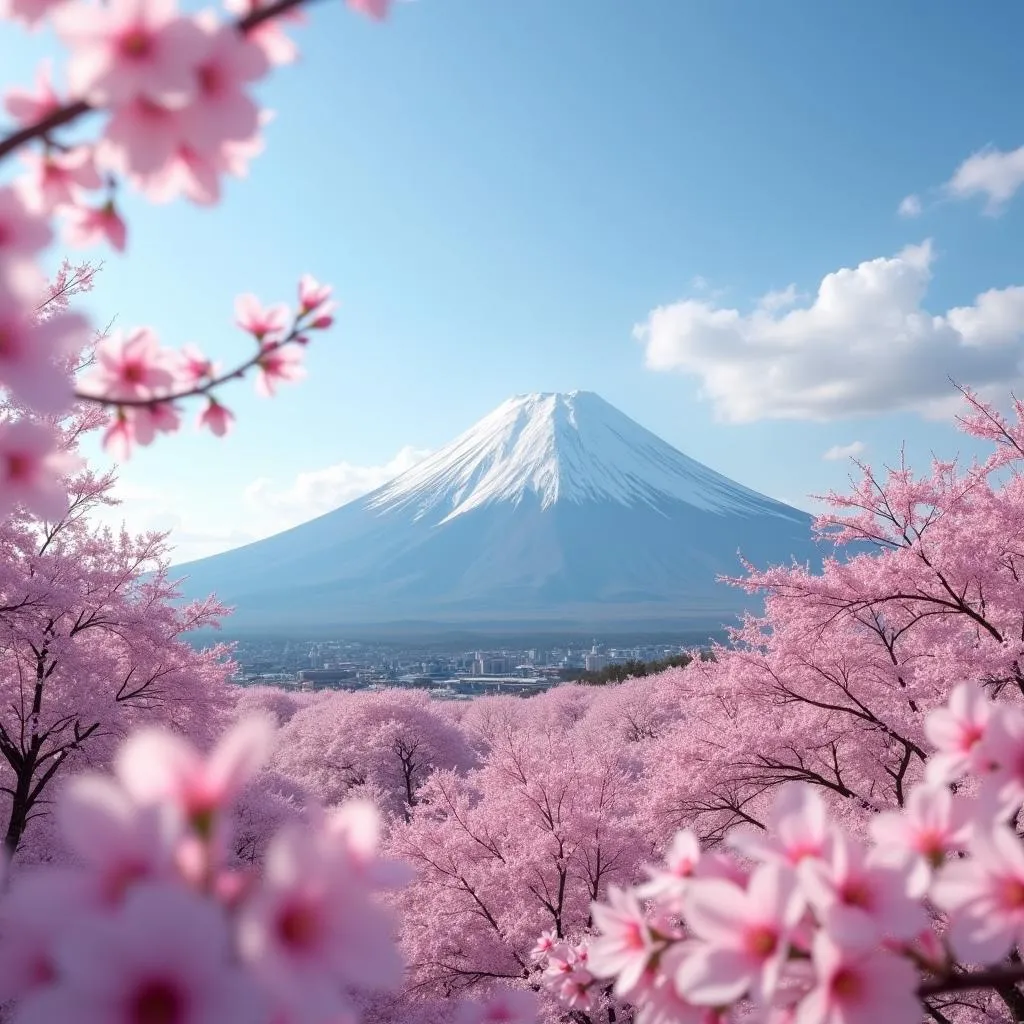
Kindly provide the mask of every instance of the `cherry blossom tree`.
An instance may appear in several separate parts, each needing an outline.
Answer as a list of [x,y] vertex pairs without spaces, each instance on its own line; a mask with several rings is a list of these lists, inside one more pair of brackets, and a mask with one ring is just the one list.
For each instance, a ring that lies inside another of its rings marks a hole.
[[[2,791],[8,799],[5,844],[10,853],[17,849],[31,820],[45,810],[54,780],[69,771],[104,763],[112,747],[136,724],[161,721],[202,740],[219,727],[230,709],[228,648],[219,645],[198,652],[182,638],[194,629],[215,626],[224,609],[212,599],[180,607],[167,571],[165,535],[151,533],[138,536],[95,525],[91,515],[99,508],[113,504],[114,475],[92,473],[75,453],[81,436],[103,425],[104,413],[88,409],[54,421],[60,455],[81,467],[68,480],[69,505],[60,500],[50,518],[37,518],[19,510],[0,525],[0,742]],[[0,426],[20,422],[16,406],[0,408]]]
[[928,754],[925,781],[911,789],[904,808],[873,816],[867,843],[851,837],[827,812],[821,787],[791,781],[777,790],[763,830],[736,829],[728,837],[729,854],[709,853],[690,830],[677,833],[661,864],[646,866],[648,881],[638,886],[610,889],[607,900],[592,907],[594,930],[566,940],[551,932],[542,934],[532,954],[543,967],[540,984],[559,999],[569,1015],[589,1018],[602,1008],[646,1022],[728,1021],[742,1019],[916,1023],[924,1016],[939,1021],[1024,1020],[1024,1000],[1018,987],[1024,976],[1017,950],[1024,928],[1020,897],[1024,876],[1024,848],[1013,825],[1024,797],[1019,741],[1024,734],[1024,710],[1017,704],[991,702],[975,683],[955,686],[947,702],[927,715]]
[[355,794],[372,799],[387,817],[406,817],[418,802],[420,790],[431,772],[438,769],[466,770],[474,756],[460,729],[446,717],[425,692],[392,689],[377,693],[341,692],[326,696],[293,714],[281,731],[272,765],[326,804],[333,805]]
[[650,764],[649,783],[666,829],[692,824],[706,840],[720,839],[738,821],[762,827],[775,788],[789,781],[808,782],[825,793],[834,812],[852,829],[864,828],[869,814],[904,805],[914,784],[922,779],[927,746],[924,723],[929,712],[944,703],[958,679],[979,679],[999,700],[1021,700],[1024,594],[1019,583],[1024,536],[1024,485],[1015,469],[1024,454],[1024,408],[1018,403],[1010,420],[966,391],[967,412],[959,421],[966,434],[995,442],[990,458],[966,466],[936,460],[927,474],[917,475],[902,461],[881,473],[863,465],[850,495],[828,495],[833,511],[819,520],[817,529],[852,548],[850,557],[828,559],[820,575],[796,565],[757,570],[734,582],[765,597],[764,615],[748,617],[733,633],[730,644],[716,647],[714,662],[697,662],[663,679],[678,679],[687,716],[662,739],[660,757]]
[[637,824],[639,765],[629,748],[565,711],[577,702],[571,694],[568,701],[560,690],[527,701],[483,698],[483,709],[494,699],[487,750],[480,767],[467,772],[435,771],[423,789],[410,821],[393,827],[388,848],[418,871],[414,883],[396,898],[402,917],[402,945],[410,963],[407,993],[418,1000],[491,989],[497,981],[529,987],[533,969],[530,953],[538,932],[549,928],[559,937],[589,926],[591,901],[602,898],[609,884],[632,881],[640,859],[652,850]]

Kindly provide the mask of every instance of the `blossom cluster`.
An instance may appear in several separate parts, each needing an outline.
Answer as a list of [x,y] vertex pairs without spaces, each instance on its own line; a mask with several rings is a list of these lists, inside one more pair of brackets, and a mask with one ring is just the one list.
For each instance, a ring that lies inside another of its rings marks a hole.
[[[87,316],[66,309],[41,318],[47,282],[39,261],[56,237],[59,221],[64,244],[81,247],[103,242],[123,253],[129,235],[116,198],[122,182],[158,204],[181,196],[206,205],[217,203],[224,175],[241,176],[262,147],[260,131],[267,118],[249,92],[275,65],[295,59],[295,46],[279,25],[282,18],[297,16],[300,0],[227,0],[236,20],[222,20],[209,8],[191,16],[178,12],[175,0],[0,0],[0,14],[34,28],[47,21],[69,50],[66,98],[57,93],[48,64],[40,68],[34,88],[11,88],[4,94],[4,109],[17,128],[0,141],[0,160],[18,152],[25,171],[0,190],[0,385],[25,412],[25,424],[0,424],[0,484],[15,489],[31,511],[52,515],[56,479],[69,470],[48,417],[64,414],[76,398],[110,406],[115,412],[104,442],[118,457],[181,425],[176,399],[205,397],[198,425],[223,436],[234,417],[211,393],[213,388],[256,367],[260,392],[272,394],[275,382],[301,377],[301,346],[310,331],[331,326],[330,292],[308,277],[300,284],[299,310],[293,320],[280,306],[264,312],[250,295],[238,299],[239,324],[257,339],[257,354],[222,375],[196,349],[164,350],[149,327],[99,340],[98,367],[85,388],[75,391],[73,377],[78,358],[95,335]],[[76,130],[73,142],[57,141],[55,133],[95,114],[102,119],[97,138]],[[378,19],[386,14],[389,0],[350,0],[348,5]]]
[[[51,1024],[58,1019],[93,1024],[328,1024],[359,1020],[359,1001],[371,993],[398,991],[405,969],[395,942],[397,921],[378,893],[406,885],[412,874],[406,865],[378,855],[380,816],[373,804],[357,799],[329,809],[314,804],[272,836],[260,867],[241,866],[233,856],[233,811],[238,798],[271,753],[275,729],[269,717],[254,715],[236,724],[206,756],[177,734],[154,728],[135,731],[116,756],[113,776],[85,772],[71,777],[55,804],[57,823],[75,864],[28,867],[15,872],[0,906],[0,1002],[14,1005],[13,1024]],[[451,1004],[459,1024],[534,1024],[537,1009],[533,993],[501,989],[486,999]]]
[[242,295],[236,302],[237,324],[251,335],[257,347],[249,362],[227,374],[194,346],[187,345],[181,351],[162,347],[154,331],[145,327],[127,333],[115,332],[98,341],[95,352],[95,369],[83,379],[82,397],[116,402],[116,414],[104,434],[104,446],[118,458],[127,458],[133,444],[149,445],[157,434],[177,431],[181,422],[178,399],[204,394],[207,403],[198,416],[198,425],[221,437],[232,427],[233,413],[210,392],[215,386],[254,367],[257,372],[256,389],[261,395],[272,397],[279,382],[300,380],[304,375],[301,346],[308,342],[308,332],[329,327],[334,319],[330,289],[306,274],[299,283],[299,308],[294,314],[284,303],[265,309],[254,295]]
[[373,897],[376,891],[406,882],[405,868],[377,857],[378,817],[372,805],[354,802],[329,811],[312,809],[304,821],[289,823],[273,837],[261,872],[232,866],[231,804],[270,751],[274,727],[256,716],[235,726],[206,758],[175,734],[152,729],[135,733],[118,753],[114,776],[78,774],[62,790],[56,808],[57,821],[78,866],[45,866],[18,871],[0,907],[0,1001],[15,1000],[17,1024],[71,1020],[109,1024],[183,1024],[202,1021],[280,1024],[328,1022],[353,1019],[352,992],[363,989],[394,989],[402,979],[402,963],[392,940],[394,921]]
[[855,838],[832,821],[818,790],[806,783],[786,783],[778,793],[766,829],[738,826],[725,837],[729,851],[704,851],[692,831],[678,832],[661,866],[647,868],[648,881],[630,889],[610,888],[607,902],[592,905],[595,934],[574,943],[547,933],[537,942],[542,984],[569,1008],[587,1010],[607,995],[636,1006],[639,1024],[725,1021],[739,1017],[768,1021],[916,1024],[922,1019],[922,1002],[951,991],[1005,991],[1024,978],[1019,962],[1007,959],[1024,938],[1024,846],[1012,825],[1024,801],[1024,709],[1014,704],[991,702],[980,687],[963,682],[926,720],[926,733],[935,748],[921,782],[910,791],[902,809],[873,815],[867,842]]

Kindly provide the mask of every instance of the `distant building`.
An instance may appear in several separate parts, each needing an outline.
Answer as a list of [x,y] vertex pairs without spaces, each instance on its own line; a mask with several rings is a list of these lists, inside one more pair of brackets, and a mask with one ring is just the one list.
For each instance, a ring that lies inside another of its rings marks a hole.
[[356,673],[350,669],[323,669],[313,670],[307,669],[299,672],[299,677],[302,682],[319,683],[335,683],[353,680]]
[[512,673],[516,668],[516,659],[503,655],[478,654],[473,665],[474,674],[480,676],[503,676]]
[[604,655],[596,653],[588,653],[585,657],[585,670],[589,672],[596,672],[605,668],[609,663],[609,659]]

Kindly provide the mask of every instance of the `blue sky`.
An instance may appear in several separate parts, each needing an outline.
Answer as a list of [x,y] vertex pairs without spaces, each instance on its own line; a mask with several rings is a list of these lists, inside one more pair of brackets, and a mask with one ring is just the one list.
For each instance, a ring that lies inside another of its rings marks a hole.
[[[1024,194],[992,202],[1024,181],[1010,153],[1022,144],[1024,6],[1004,1],[977,7],[949,2],[824,4],[810,0],[412,0],[383,27],[351,15],[333,0],[312,9],[311,25],[294,31],[304,56],[260,88],[261,99],[278,114],[266,131],[267,150],[214,210],[130,202],[129,256],[96,251],[107,262],[89,306],[99,320],[153,325],[168,344],[195,342],[223,361],[247,352],[246,339],[231,326],[233,296],[249,290],[269,300],[290,299],[301,272],[334,283],[343,304],[336,327],[309,349],[309,379],[268,403],[245,382],[223,392],[239,423],[223,442],[187,431],[139,453],[123,469],[124,515],[132,526],[176,526],[182,558],[210,552],[287,525],[380,480],[420,450],[437,448],[513,393],[591,389],[688,454],[755,489],[809,508],[806,494],[845,485],[849,464],[822,458],[829,448],[860,442],[869,461],[893,458],[905,439],[911,462],[976,450],[950,427],[935,384],[947,374],[1005,393],[1018,382],[1017,357],[1024,341],[1024,294],[1001,291],[1024,283]],[[0,41],[6,82],[29,82],[36,60],[56,45],[3,26]],[[825,275],[887,259],[834,281],[824,308],[787,319],[785,307],[755,314],[761,296],[788,289],[797,309],[812,305]],[[897,207],[908,194],[920,197],[920,215],[900,216]],[[995,147],[997,158],[956,171],[986,147]],[[972,306],[990,288],[1000,291],[988,305]]]

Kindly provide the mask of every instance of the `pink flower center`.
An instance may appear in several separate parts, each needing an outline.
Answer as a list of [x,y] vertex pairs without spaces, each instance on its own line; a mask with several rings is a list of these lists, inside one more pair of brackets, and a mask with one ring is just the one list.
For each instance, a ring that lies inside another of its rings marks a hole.
[[6,454],[6,476],[8,481],[22,483],[26,482],[32,477],[33,460],[21,453],[14,452]]
[[676,863],[673,868],[673,872],[677,877],[684,878],[689,877],[692,873],[694,869],[694,862],[688,858],[683,858]]
[[870,910],[874,903],[873,897],[870,888],[860,879],[849,879],[841,886],[838,894],[841,901],[848,906],[854,906]]
[[132,1002],[128,1019],[133,1024],[180,1024],[185,1018],[185,1002],[178,986],[162,979],[153,979],[144,983],[136,992]]
[[51,160],[47,159],[42,166],[43,176],[45,184],[58,184],[69,178],[71,174]]
[[127,360],[123,363],[121,374],[124,382],[132,384],[139,384],[144,382],[146,377],[146,367],[143,362],[136,360]]
[[119,49],[123,56],[130,59],[143,59],[151,53],[151,37],[143,28],[137,27],[128,31],[122,36]]
[[1015,878],[1007,878],[1002,881],[1000,887],[1000,897],[1004,908],[1016,910],[1024,909],[1024,882]]
[[863,982],[861,977],[851,969],[842,968],[833,975],[830,986],[833,995],[841,999],[855,999],[863,992]]
[[201,66],[197,72],[197,76],[200,88],[203,93],[210,95],[214,95],[222,91],[223,79],[216,65],[210,64]]
[[943,834],[934,828],[923,828],[916,835],[914,845],[919,853],[930,858],[941,856],[944,852]]
[[766,926],[758,926],[748,931],[746,937],[746,945],[749,952],[757,957],[767,957],[774,953],[777,947],[778,941],[776,931]]
[[623,933],[623,943],[628,949],[636,951],[642,950],[646,947],[640,926],[635,922],[629,922],[624,926]]
[[968,723],[962,727],[959,739],[960,747],[962,752],[967,752],[971,750],[975,744],[981,740],[984,734],[984,730],[976,723]]
[[296,901],[286,905],[279,911],[276,922],[277,933],[283,944],[297,950],[308,950],[317,944],[323,931],[321,918],[315,907],[306,902]]
[[796,841],[790,845],[786,853],[787,859],[791,865],[797,865],[804,859],[808,857],[817,857],[821,852],[821,844],[812,840],[805,839]]

